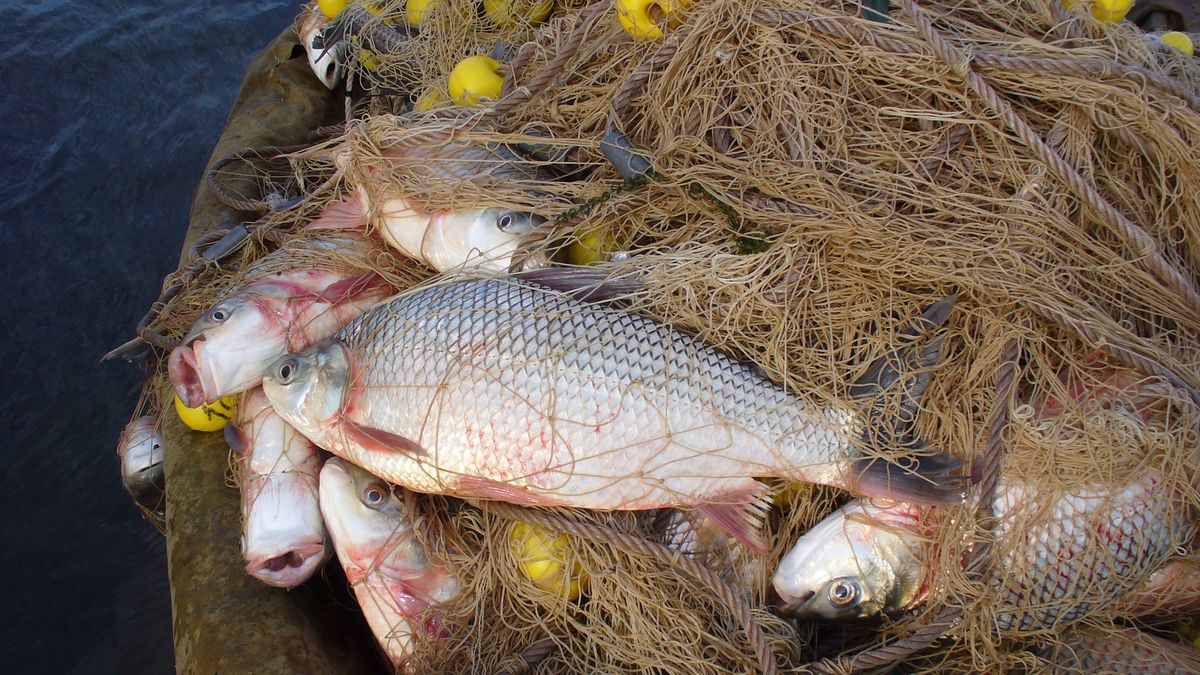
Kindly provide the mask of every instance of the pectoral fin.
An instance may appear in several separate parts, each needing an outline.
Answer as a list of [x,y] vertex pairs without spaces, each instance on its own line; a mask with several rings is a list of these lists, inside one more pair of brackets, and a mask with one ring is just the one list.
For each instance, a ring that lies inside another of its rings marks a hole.
[[388,286],[386,280],[378,274],[369,272],[363,274],[346,278],[332,284],[324,289],[319,295],[319,299],[330,304],[336,304],[364,296],[377,289]]
[[398,453],[421,457],[429,455],[427,451],[421,446],[407,438],[390,432],[361,425],[343,419],[341,426],[348,439],[354,443],[368,450],[383,453]]
[[341,201],[327,207],[308,225],[308,229],[315,230],[365,230],[368,224],[368,218],[364,202],[358,193],[354,192]]
[[748,547],[758,555],[768,554],[770,547],[763,532],[765,517],[772,504],[771,498],[764,485],[762,490],[732,496],[730,500],[717,503],[695,505],[694,509],[710,519],[731,536]]

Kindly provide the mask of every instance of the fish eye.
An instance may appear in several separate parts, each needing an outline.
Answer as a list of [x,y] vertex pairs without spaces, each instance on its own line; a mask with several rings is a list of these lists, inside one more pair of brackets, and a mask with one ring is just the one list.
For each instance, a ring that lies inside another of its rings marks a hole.
[[845,579],[836,579],[829,585],[828,595],[830,602],[837,607],[847,607],[853,604],[857,601],[859,594],[859,590],[858,586],[855,582]]
[[379,484],[372,484],[364,490],[362,500],[364,504],[371,508],[375,508],[383,504],[389,491],[383,486]]
[[299,366],[298,361],[294,358],[288,358],[281,363],[276,370],[275,378],[278,383],[282,385],[290,384],[295,377],[299,370]]
[[512,215],[513,214],[505,213],[497,220],[497,225],[500,230],[507,232],[512,228],[514,219]]
[[232,312],[233,311],[220,307],[216,307],[209,314],[209,319],[212,323],[221,324],[228,320]]

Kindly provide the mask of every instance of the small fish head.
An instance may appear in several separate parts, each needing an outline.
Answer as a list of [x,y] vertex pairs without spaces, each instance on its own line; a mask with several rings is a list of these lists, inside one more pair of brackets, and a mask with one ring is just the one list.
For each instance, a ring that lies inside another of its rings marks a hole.
[[337,458],[330,458],[321,471],[319,496],[321,512],[349,579],[353,583],[368,573],[379,573],[392,580],[416,579],[424,575],[429,563],[423,548],[413,535],[412,520],[402,498],[388,483],[353,464]]
[[333,90],[342,79],[342,62],[348,50],[347,45],[343,40],[332,45],[327,44],[328,39],[324,33],[329,24],[321,12],[314,10],[303,18],[298,32],[305,49],[308,62],[313,72],[327,89]]
[[158,420],[156,416],[143,416],[129,423],[125,428],[118,443],[117,451],[121,461],[123,483],[127,491],[139,504],[151,509],[159,507],[165,484],[163,467],[164,453],[163,441],[156,428]]
[[924,566],[919,558],[920,542],[915,532],[906,529],[897,522],[885,521],[888,506],[878,510],[857,500],[831,514],[799,539],[796,544],[781,560],[773,580],[774,587],[786,605],[785,610],[798,618],[842,621],[862,619],[884,613],[893,613],[910,608],[916,601],[924,575]]
[[329,557],[325,528],[319,510],[316,479],[314,475],[298,471],[280,471],[266,474],[252,474],[242,478],[253,483],[253,490],[247,490],[244,498],[242,550],[248,573],[266,584],[282,588],[291,588],[307,580]]
[[258,383],[266,366],[286,352],[286,333],[283,326],[272,315],[268,299],[256,300],[247,296],[235,296],[216,305],[197,320],[181,344],[172,351],[169,361],[169,372],[179,398],[190,407],[213,402],[223,396],[249,389]]
[[277,413],[291,425],[310,439],[316,440],[335,426],[344,408],[344,401],[349,389],[351,373],[350,351],[340,342],[334,341],[281,357],[268,367],[263,374],[263,390]]

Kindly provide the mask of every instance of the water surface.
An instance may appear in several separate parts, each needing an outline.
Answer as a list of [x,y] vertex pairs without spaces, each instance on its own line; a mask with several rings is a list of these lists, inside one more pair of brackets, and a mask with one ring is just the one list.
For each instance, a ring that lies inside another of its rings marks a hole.
[[140,515],[121,489],[115,442],[135,403],[141,374],[127,363],[98,363],[101,354],[126,340],[178,259],[193,191],[251,57],[294,19],[299,2],[72,1],[3,3],[6,31],[0,46],[0,144],[4,154],[0,178],[0,265],[5,281],[0,359],[5,407],[0,487],[4,508],[0,511],[2,598],[0,649],[8,673],[164,673],[173,670],[165,547],[162,537]]

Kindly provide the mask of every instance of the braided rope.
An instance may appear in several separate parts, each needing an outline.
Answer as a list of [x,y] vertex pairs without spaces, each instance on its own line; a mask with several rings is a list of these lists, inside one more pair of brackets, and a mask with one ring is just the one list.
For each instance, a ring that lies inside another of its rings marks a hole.
[[754,649],[763,673],[773,674],[778,672],[778,667],[764,633],[753,616],[749,604],[711,570],[663,545],[599,525],[577,521],[555,512],[518,506],[513,504],[489,501],[479,503],[488,512],[507,519],[527,522],[578,537],[607,544],[627,553],[656,559],[665,564],[682,570],[708,587],[741,622]]
[[1008,126],[1045,165],[1097,214],[1101,216],[1101,221],[1130,249],[1137,255],[1143,257],[1145,264],[1182,297],[1187,308],[1200,316],[1200,293],[1191,282],[1162,256],[1155,241],[1139,226],[1129,220],[1106,200],[1102,195],[1044,141],[1023,117],[978,74],[971,69],[970,59],[944,39],[914,0],[899,0],[900,4],[938,56],[993,110],[1000,114]]

